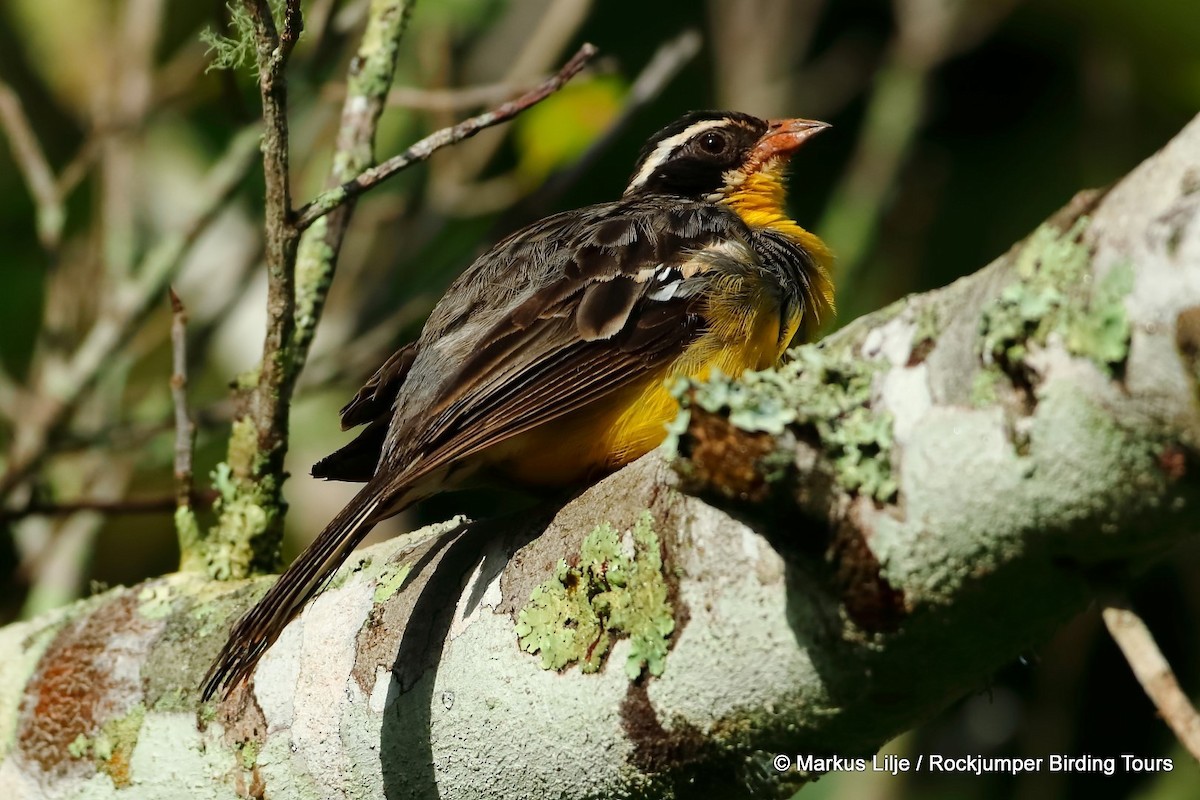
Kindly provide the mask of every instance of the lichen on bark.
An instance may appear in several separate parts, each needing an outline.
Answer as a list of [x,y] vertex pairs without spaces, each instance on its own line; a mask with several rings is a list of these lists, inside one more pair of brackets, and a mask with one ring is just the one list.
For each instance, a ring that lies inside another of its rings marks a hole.
[[578,662],[583,673],[600,671],[614,642],[627,637],[631,644],[624,670],[631,681],[637,678],[645,668],[652,676],[661,676],[665,670],[669,638],[675,626],[658,540],[649,511],[643,513],[632,529],[623,535],[606,523],[599,525],[585,538],[575,565],[560,558],[554,577],[534,589],[525,607],[519,612],[516,630],[521,649],[539,656],[544,669],[561,670]]

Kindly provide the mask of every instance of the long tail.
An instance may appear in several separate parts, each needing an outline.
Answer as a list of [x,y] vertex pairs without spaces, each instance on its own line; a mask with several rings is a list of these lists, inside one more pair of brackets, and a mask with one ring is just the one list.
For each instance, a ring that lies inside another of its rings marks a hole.
[[[333,519],[316,539],[288,568],[257,604],[235,624],[227,641],[205,677],[202,698],[206,702],[219,691],[224,695],[251,674],[261,657],[308,601],[319,592],[357,545],[379,520],[397,512],[401,506],[372,483],[367,484]],[[384,514],[378,514],[385,499],[389,501]]]

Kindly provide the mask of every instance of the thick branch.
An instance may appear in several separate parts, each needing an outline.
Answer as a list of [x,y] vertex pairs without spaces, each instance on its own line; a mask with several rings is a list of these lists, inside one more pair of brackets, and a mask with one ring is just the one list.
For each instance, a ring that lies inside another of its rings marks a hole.
[[690,420],[676,428],[674,471],[652,454],[558,509],[476,524],[450,524],[362,551],[262,659],[251,688],[193,717],[201,678],[233,619],[251,605],[269,579],[228,586],[221,595],[197,575],[163,577],[0,631],[0,726],[15,733],[0,741],[0,779],[31,799],[79,792],[155,796],[176,788],[181,774],[213,790],[340,797],[349,785],[363,795],[392,797],[617,796],[764,796],[788,790],[805,775],[771,767],[773,754],[862,755],[986,683],[989,675],[1091,603],[1100,576],[1106,589],[1194,535],[1200,500],[1200,204],[1200,119],[1108,193],[1082,197],[989,267],[944,289],[904,300],[795,353],[794,365],[731,385],[718,380],[687,392]]

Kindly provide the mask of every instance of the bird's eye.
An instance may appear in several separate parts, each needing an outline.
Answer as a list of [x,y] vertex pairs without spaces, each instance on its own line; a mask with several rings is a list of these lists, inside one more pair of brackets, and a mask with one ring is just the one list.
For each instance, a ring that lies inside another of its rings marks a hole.
[[709,131],[701,136],[698,143],[701,150],[710,155],[720,155],[727,149],[729,141],[727,136],[719,132],[713,131]]

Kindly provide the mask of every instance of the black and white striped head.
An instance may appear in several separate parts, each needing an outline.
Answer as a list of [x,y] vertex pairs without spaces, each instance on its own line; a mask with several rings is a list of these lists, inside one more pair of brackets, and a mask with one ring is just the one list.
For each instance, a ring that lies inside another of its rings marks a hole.
[[780,169],[795,149],[813,135],[828,126],[824,123],[799,119],[766,121],[747,114],[725,111],[701,111],[688,114],[656,133],[642,149],[631,179],[624,193],[627,197],[642,192],[716,201],[734,189],[750,174],[765,169]]

